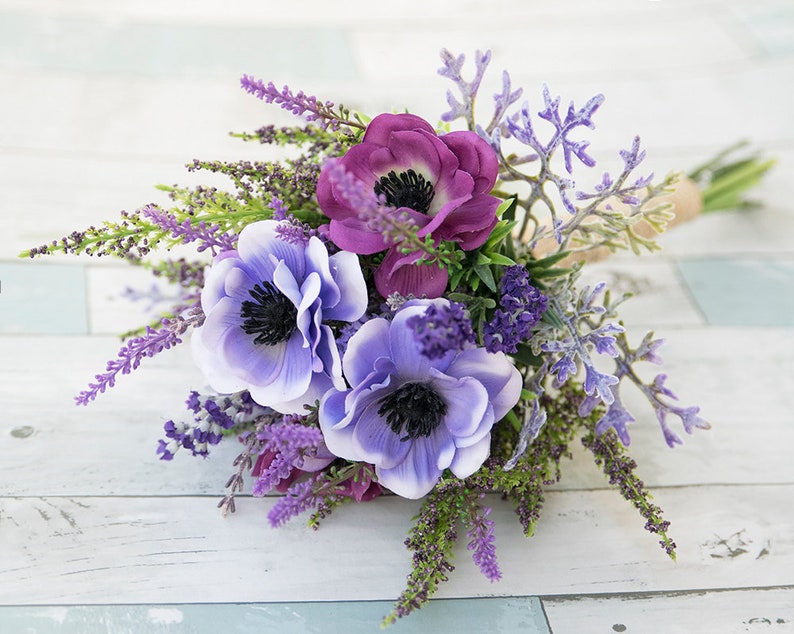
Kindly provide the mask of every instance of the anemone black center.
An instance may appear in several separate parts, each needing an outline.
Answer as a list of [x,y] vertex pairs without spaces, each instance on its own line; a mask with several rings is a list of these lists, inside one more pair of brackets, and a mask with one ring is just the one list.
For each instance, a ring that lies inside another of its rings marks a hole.
[[288,340],[297,327],[297,311],[293,303],[270,282],[262,282],[249,291],[253,301],[247,300],[242,302],[241,316],[243,320],[241,327],[248,335],[255,335],[254,344],[274,345]]
[[375,195],[384,196],[388,205],[395,207],[406,207],[422,213],[427,213],[434,197],[433,183],[426,181],[422,174],[417,174],[412,168],[398,174],[393,170],[378,180],[374,186]]
[[386,419],[386,422],[395,434],[406,434],[399,440],[403,441],[430,436],[440,423],[442,418],[447,412],[447,406],[444,400],[430,387],[423,383],[411,382],[403,385],[382,399],[377,413]]

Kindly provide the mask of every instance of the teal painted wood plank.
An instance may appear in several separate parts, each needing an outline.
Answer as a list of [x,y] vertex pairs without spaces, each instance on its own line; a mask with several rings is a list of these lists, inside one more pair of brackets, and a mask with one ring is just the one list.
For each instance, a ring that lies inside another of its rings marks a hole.
[[202,77],[227,73],[276,74],[280,77],[350,79],[357,77],[353,54],[346,33],[340,29],[322,28],[291,28],[269,29],[231,25],[173,24],[150,22],[111,22],[82,17],[53,16],[0,13],[0,68],[24,71],[62,71],[84,73],[139,74],[162,77],[189,76]]
[[[234,634],[258,633],[301,634],[326,634],[330,633],[359,634],[379,632],[381,619],[391,610],[392,604],[386,601],[364,602],[241,604],[54,606],[0,606],[0,631],[9,633],[44,634],[89,634],[111,632],[126,632],[212,634],[219,632]],[[540,601],[537,597],[513,597],[507,598],[455,599],[435,600],[413,614],[399,621],[387,630],[399,634],[419,634],[427,632],[477,632],[481,634],[520,632],[524,634],[550,634]]]
[[0,334],[55,334],[66,335],[87,333],[86,289],[84,267],[80,265],[55,265],[30,262],[2,262],[0,266]]
[[749,326],[782,327],[794,326],[794,260],[767,258],[696,258],[682,260],[678,264],[680,271],[696,302],[704,314],[709,324],[724,326]]

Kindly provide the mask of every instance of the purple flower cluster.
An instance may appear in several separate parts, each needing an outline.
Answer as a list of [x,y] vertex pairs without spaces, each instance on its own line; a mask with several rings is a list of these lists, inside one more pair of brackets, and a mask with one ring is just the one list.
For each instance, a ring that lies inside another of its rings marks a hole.
[[[247,92],[268,103],[274,103],[296,115],[305,117],[306,121],[313,121],[325,128],[338,129],[343,118],[342,114],[333,112],[334,105],[331,101],[321,102],[315,96],[307,95],[301,90],[294,94],[286,85],[280,90],[271,82],[266,83],[244,74],[241,80],[241,87]],[[354,124],[345,120],[348,125]]]
[[494,523],[488,516],[492,510],[488,507],[475,506],[474,511],[468,519],[469,524],[467,535],[470,540],[466,548],[472,552],[472,559],[484,575],[492,582],[500,580],[502,576],[496,557]]
[[457,353],[472,345],[476,340],[471,321],[465,312],[464,305],[455,302],[440,304],[430,304],[423,315],[416,315],[407,320],[407,325],[412,328],[421,353],[429,359],[441,359],[449,353]]
[[278,487],[282,481],[290,482],[302,472],[314,472],[324,468],[336,458],[324,448],[322,435],[319,429],[298,423],[282,422],[268,426],[258,434],[262,447],[260,458],[252,472],[256,479],[252,488],[252,495],[261,496]]
[[210,445],[217,445],[222,439],[224,430],[229,430],[235,425],[271,412],[266,408],[257,405],[246,392],[228,396],[204,396],[192,390],[186,402],[187,408],[195,415],[191,422],[176,422],[170,419],[164,424],[165,440],[161,439],[158,444],[157,453],[162,460],[171,461],[179,449],[187,449],[195,456],[207,456]]
[[516,353],[519,344],[531,338],[532,330],[542,318],[548,306],[548,298],[530,283],[529,274],[525,267],[518,265],[505,267],[499,286],[500,292],[500,308],[496,310],[492,319],[484,325],[483,336],[486,349],[490,352],[504,352],[510,354]]
[[193,242],[198,242],[197,252],[202,252],[209,249],[214,256],[219,252],[233,249],[236,237],[221,231],[220,225],[216,224],[209,226],[203,221],[194,224],[189,218],[180,222],[175,216],[153,205],[149,205],[139,210],[142,216],[154,222],[173,237],[185,244]]

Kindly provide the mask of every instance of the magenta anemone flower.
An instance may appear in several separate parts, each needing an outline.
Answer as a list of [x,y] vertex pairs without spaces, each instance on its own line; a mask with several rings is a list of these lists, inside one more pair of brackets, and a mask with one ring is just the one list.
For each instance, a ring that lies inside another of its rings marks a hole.
[[328,450],[342,458],[373,464],[379,483],[400,496],[417,499],[429,493],[446,468],[461,479],[473,474],[490,454],[490,430],[518,401],[522,387],[521,375],[504,353],[489,353],[483,348],[450,349],[447,354],[430,358],[422,354],[413,328],[408,322],[416,316],[423,316],[430,305],[447,306],[447,299],[409,301],[391,319],[375,318],[368,321],[351,337],[343,359],[343,371],[351,388],[343,391],[331,390],[323,397],[319,410],[319,422]]
[[[371,121],[360,144],[352,147],[340,160],[342,167],[388,205],[383,212],[411,220],[420,238],[430,235],[436,241],[454,241],[464,250],[472,250],[483,244],[497,222],[496,211],[500,200],[490,194],[497,178],[498,160],[492,148],[473,131],[457,131],[439,136],[428,122],[412,114],[381,114]],[[376,287],[384,297],[396,291],[402,295],[439,297],[445,288],[446,271],[440,280],[437,266],[417,265],[418,253],[403,254],[394,244],[394,237],[372,229],[370,220],[361,216],[361,209],[349,202],[343,191],[339,191],[329,169],[323,169],[318,181],[317,196],[321,209],[330,219],[330,238],[341,248],[358,254],[371,254],[390,249],[375,276]]]
[[284,413],[301,413],[304,404],[311,404],[332,387],[344,388],[340,359],[333,333],[324,320],[354,321],[363,315],[369,298],[357,256],[346,251],[330,255],[320,239],[312,236],[306,244],[295,244],[281,239],[277,233],[278,221],[266,220],[247,225],[240,233],[237,250],[224,252],[216,256],[201,294],[202,307],[206,317],[204,324],[194,332],[192,339],[194,355],[210,386],[221,394],[248,390],[255,402]]

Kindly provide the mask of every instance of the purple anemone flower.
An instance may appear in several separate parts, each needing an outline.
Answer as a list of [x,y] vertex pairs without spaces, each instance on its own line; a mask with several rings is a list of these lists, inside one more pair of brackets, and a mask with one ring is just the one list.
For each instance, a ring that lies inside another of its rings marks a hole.
[[345,383],[341,374],[341,362],[332,330],[323,320],[354,321],[363,315],[368,300],[366,287],[357,257],[353,253],[341,252],[330,255],[320,239],[312,236],[305,244],[296,244],[279,239],[277,221],[267,220],[247,225],[240,234],[237,251],[227,251],[216,256],[201,294],[202,307],[206,317],[204,324],[194,332],[192,343],[195,358],[211,387],[222,394],[248,390],[255,401],[283,413],[296,413],[319,398],[330,388],[344,389]]
[[326,444],[331,452],[345,459],[373,464],[379,483],[400,496],[417,500],[430,491],[448,467],[456,477],[465,478],[475,472],[489,456],[491,429],[518,401],[522,386],[522,377],[504,353],[489,353],[483,348],[452,349],[444,356],[431,359],[421,353],[410,320],[425,313],[430,305],[443,306],[449,303],[446,299],[408,301],[391,319],[375,318],[368,321],[351,337],[343,361],[344,374],[352,388],[344,391],[331,390],[321,399],[319,420]]
[[[370,122],[361,143],[350,149],[340,160],[342,167],[388,205],[383,211],[414,223],[419,238],[429,235],[436,241],[455,241],[465,250],[472,250],[483,244],[497,222],[496,210],[501,200],[489,194],[497,178],[498,160],[492,148],[473,131],[457,131],[439,136],[428,122],[412,114],[381,114]],[[321,209],[330,219],[330,238],[341,248],[358,254],[372,254],[389,249],[374,278],[378,290],[384,297],[396,292],[402,295],[438,297],[446,286],[439,283],[437,267],[417,264],[418,253],[403,253],[394,241],[400,237],[385,235],[370,228],[370,220],[361,216],[361,210],[348,202],[344,192],[338,191],[328,169],[323,169],[318,181],[317,196]]]

